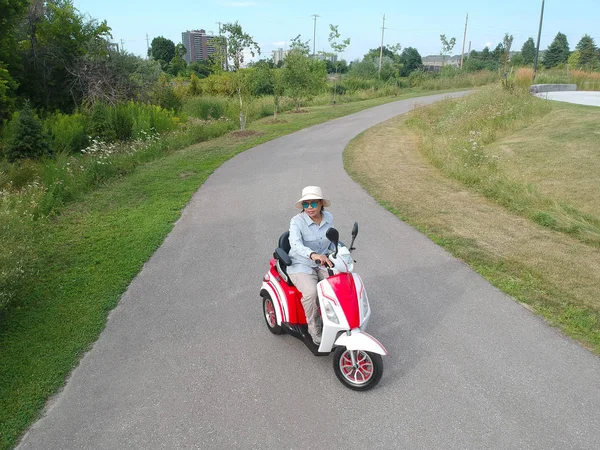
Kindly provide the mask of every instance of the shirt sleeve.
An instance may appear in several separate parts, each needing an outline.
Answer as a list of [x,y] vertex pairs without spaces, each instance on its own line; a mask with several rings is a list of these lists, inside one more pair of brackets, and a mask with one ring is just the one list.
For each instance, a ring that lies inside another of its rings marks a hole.
[[302,231],[300,226],[295,218],[292,218],[290,222],[290,232],[289,239],[290,245],[297,255],[303,256],[310,259],[310,255],[313,251],[308,247],[304,246],[302,236]]

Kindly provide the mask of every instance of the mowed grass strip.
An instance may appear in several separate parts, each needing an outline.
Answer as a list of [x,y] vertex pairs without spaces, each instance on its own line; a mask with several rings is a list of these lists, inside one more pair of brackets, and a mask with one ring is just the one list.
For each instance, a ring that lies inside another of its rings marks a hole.
[[18,223],[18,229],[6,232],[11,242],[3,242],[3,250],[18,253],[20,260],[19,272],[23,268],[16,296],[7,308],[0,311],[0,449],[11,449],[24,431],[44,407],[46,400],[59,389],[84,352],[89,349],[105,325],[108,312],[112,310],[131,281],[167,235],[192,195],[217,167],[236,154],[261,143],[304,128],[388,102],[423,95],[419,90],[407,94],[339,105],[304,108],[307,112],[281,114],[275,123],[269,118],[252,123],[245,134],[233,133],[168,154],[137,167],[128,175],[111,179],[94,191],[62,209],[60,215],[35,221],[6,222],[1,226]]
[[[408,117],[394,119],[367,131],[353,141],[344,154],[345,167],[349,174],[385,207],[464,261],[493,284],[543,316],[551,323],[600,355],[600,252],[594,242],[587,242],[578,235],[555,230],[528,218],[528,214],[509,208],[483,189],[480,183],[465,183],[465,177],[451,177],[441,161],[444,147],[437,147],[435,160],[425,144],[431,141],[426,129],[409,125],[419,111]],[[576,206],[596,218],[598,204],[591,197],[577,200],[569,194],[570,173],[583,179],[577,182],[590,187],[599,172],[575,169],[582,164],[592,166],[598,163],[599,153],[589,160],[589,120],[594,120],[595,113],[584,107],[544,105],[541,111],[534,107],[526,116],[509,119],[510,126],[496,127],[485,151],[492,153],[504,146],[511,145],[511,158],[497,164],[493,172],[494,180],[518,177],[522,185],[537,187],[553,202]],[[567,136],[571,147],[570,162],[561,162],[565,172],[551,180],[544,176],[544,168],[555,165],[567,150],[562,140],[540,131],[546,129]],[[457,110],[446,104],[429,106],[429,114],[439,118],[443,114],[457,115]],[[475,94],[458,107],[463,110],[469,102],[482,102],[482,98]],[[490,167],[481,165],[482,178],[490,176]],[[473,165],[466,180],[472,180],[476,170]],[[443,139],[452,142],[454,137],[449,130]],[[542,152],[534,158],[531,154],[536,148]],[[578,188],[575,198],[587,190]],[[521,149],[527,149],[522,156],[514,142]],[[428,132],[436,133],[433,125]],[[487,121],[499,120],[490,116]]]

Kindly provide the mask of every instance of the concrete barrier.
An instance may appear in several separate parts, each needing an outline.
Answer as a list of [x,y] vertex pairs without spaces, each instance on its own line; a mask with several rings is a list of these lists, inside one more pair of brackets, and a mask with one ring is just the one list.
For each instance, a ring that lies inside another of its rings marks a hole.
[[577,84],[538,84],[536,85],[530,85],[530,93],[556,92],[559,91],[577,91]]

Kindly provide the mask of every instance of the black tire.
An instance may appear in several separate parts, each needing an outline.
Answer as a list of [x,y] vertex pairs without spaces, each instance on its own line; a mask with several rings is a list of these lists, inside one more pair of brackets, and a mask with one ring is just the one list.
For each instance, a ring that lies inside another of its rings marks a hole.
[[381,355],[374,353],[361,350],[355,351],[359,362],[360,368],[358,369],[352,366],[349,351],[344,347],[338,347],[335,351],[333,361],[334,372],[339,380],[347,387],[353,390],[360,391],[368,390],[376,386],[379,382],[383,374],[383,361]]
[[265,319],[268,329],[274,334],[278,335],[283,333],[281,326],[277,325],[277,322],[275,310],[275,306],[271,298],[267,295],[266,297],[263,297],[263,315]]

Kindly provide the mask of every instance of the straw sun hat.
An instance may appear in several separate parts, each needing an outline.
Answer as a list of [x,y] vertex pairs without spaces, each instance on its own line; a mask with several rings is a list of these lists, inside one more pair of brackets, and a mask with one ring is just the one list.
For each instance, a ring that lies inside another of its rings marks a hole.
[[303,188],[301,198],[296,202],[295,207],[302,209],[302,202],[310,200],[323,200],[323,206],[327,207],[330,205],[330,201],[324,198],[322,192],[321,188],[317,186],[307,186]]

